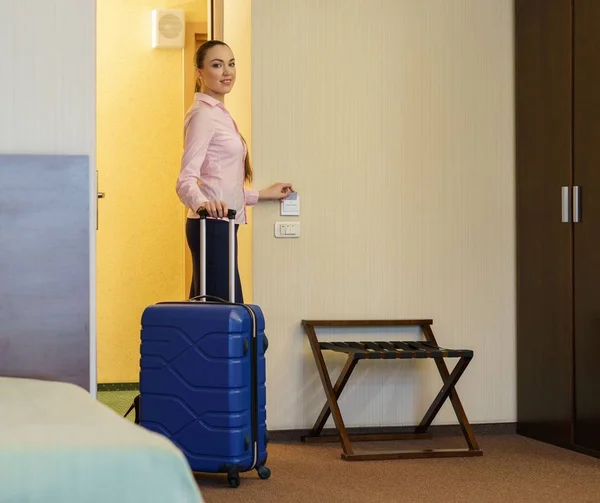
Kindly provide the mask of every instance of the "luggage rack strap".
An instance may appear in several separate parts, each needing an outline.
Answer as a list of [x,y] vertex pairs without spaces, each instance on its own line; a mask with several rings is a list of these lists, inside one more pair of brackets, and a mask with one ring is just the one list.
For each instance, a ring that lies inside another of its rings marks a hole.
[[352,355],[357,359],[398,359],[421,358],[473,358],[473,350],[443,348],[426,341],[362,341],[358,342],[352,341],[332,341],[330,342],[319,342],[320,350],[328,350]]

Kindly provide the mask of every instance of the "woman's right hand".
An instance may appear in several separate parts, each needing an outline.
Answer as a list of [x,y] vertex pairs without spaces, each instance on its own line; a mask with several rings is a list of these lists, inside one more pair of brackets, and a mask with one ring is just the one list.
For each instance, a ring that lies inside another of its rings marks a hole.
[[198,210],[198,214],[203,208],[207,210],[209,216],[215,218],[220,218],[227,217],[228,209],[227,204],[223,201],[219,201],[215,200],[213,201],[208,201],[202,204]]

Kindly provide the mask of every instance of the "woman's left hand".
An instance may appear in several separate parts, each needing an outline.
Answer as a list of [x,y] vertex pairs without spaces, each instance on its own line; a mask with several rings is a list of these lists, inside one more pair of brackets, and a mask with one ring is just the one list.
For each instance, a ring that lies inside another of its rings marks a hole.
[[264,189],[259,192],[259,198],[267,200],[279,200],[283,199],[289,195],[294,190],[291,183],[276,183],[268,188]]

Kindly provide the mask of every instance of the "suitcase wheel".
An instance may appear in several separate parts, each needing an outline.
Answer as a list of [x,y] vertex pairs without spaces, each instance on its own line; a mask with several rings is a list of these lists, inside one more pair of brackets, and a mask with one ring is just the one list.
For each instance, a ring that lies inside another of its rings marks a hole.
[[267,479],[271,476],[271,472],[270,469],[265,466],[261,466],[257,468],[257,472],[260,479],[266,480]]
[[240,483],[240,477],[238,472],[236,471],[230,471],[228,474],[228,482],[230,486],[230,487],[235,488],[239,487]]

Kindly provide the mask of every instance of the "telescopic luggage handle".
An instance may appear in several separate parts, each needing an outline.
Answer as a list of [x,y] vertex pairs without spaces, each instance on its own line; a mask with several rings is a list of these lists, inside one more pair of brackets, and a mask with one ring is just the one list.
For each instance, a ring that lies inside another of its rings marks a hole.
[[[236,211],[229,209],[227,216],[229,220],[229,257],[228,261],[229,277],[229,301],[235,303],[235,221]],[[201,301],[206,301],[206,219],[208,216],[208,212],[205,208],[199,211],[200,221],[200,296],[205,296]]]

